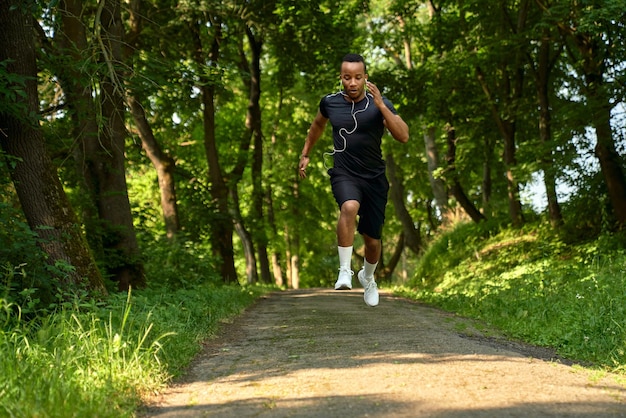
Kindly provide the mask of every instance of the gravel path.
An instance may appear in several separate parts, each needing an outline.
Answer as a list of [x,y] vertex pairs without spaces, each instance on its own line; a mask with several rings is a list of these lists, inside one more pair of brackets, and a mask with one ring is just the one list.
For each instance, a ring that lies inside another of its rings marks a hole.
[[369,308],[362,301],[362,289],[344,291],[309,289],[273,293],[258,302],[232,323],[224,325],[219,336],[208,343],[203,354],[197,358],[186,377],[157,398],[151,400],[141,414],[146,417],[429,417],[609,417],[626,416],[626,386],[614,376],[573,367],[545,350],[514,343],[478,332],[469,320],[381,292],[380,306]]

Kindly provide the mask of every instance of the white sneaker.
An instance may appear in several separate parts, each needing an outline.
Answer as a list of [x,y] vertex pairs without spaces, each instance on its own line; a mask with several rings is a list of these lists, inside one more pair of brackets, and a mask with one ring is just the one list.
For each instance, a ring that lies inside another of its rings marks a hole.
[[335,284],[335,290],[352,290],[352,276],[354,272],[348,268],[340,267],[338,278]]
[[364,300],[367,305],[373,307],[378,305],[379,301],[379,296],[376,283],[373,277],[368,279],[364,277],[364,271],[363,269],[359,271],[357,276],[360,282],[364,289]]

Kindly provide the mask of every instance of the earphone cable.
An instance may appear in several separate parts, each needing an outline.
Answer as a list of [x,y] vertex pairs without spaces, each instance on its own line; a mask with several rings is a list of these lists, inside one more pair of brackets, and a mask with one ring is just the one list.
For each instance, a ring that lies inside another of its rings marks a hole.
[[[352,101],[351,115],[354,122],[354,128],[349,131],[343,127],[339,129],[338,134],[343,140],[344,145],[342,149],[337,149],[333,147],[333,152],[325,152],[323,155],[323,163],[326,170],[330,169],[326,164],[325,158],[328,156],[332,156],[337,153],[344,152],[347,147],[347,138],[343,135],[351,135],[357,130],[358,126],[358,122],[356,116],[359,113],[366,111],[369,107],[370,101],[368,96],[370,93],[366,92],[365,96],[366,100],[366,103],[363,109],[355,111],[355,103],[356,102]],[[341,95],[346,96],[345,92],[340,92]],[[341,132],[344,131],[344,133]]]

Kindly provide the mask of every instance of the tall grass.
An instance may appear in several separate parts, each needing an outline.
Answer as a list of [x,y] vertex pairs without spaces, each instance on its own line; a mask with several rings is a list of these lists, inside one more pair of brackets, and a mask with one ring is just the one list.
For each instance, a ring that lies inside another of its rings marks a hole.
[[199,350],[199,342],[215,331],[220,321],[238,313],[262,293],[263,289],[243,289],[239,287],[217,287],[210,285],[197,285],[192,288],[170,291],[164,288],[114,295],[103,305],[76,297],[73,303],[65,303],[55,313],[24,320],[19,307],[0,298],[0,321],[3,325],[0,335],[0,417],[120,417],[132,416],[143,395],[159,389],[173,376],[179,374]]
[[555,348],[559,354],[574,360],[592,363],[606,369],[626,373],[626,257],[621,236],[606,235],[595,241],[568,245],[558,235],[537,225],[520,230],[505,230],[497,232],[487,226],[482,230],[477,225],[460,225],[453,230],[443,235],[430,248],[418,267],[418,272],[408,286],[398,289],[398,293],[421,300],[463,315],[479,319],[502,330],[507,335],[533,344]]
[[[85,314],[80,306],[63,307],[59,312],[28,323],[19,320],[10,328],[0,334],[2,353],[0,368],[4,378],[0,392],[0,413],[7,416],[43,416],[55,417],[78,416],[122,416],[137,396],[126,397],[133,388],[131,383],[141,379],[143,387],[150,388],[162,381],[165,371],[160,367],[151,367],[151,359],[158,354],[158,339],[145,342],[150,330],[149,324],[143,329],[130,331],[126,326],[131,304],[127,304],[119,315],[123,318],[120,326],[113,325],[113,312],[106,322],[91,310]],[[7,318],[13,307],[5,306],[4,312]]]

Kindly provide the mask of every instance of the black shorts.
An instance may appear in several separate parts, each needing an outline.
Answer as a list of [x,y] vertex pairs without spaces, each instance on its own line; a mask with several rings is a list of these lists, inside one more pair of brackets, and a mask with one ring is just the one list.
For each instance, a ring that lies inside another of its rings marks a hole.
[[355,200],[360,203],[358,227],[356,228],[360,234],[365,234],[375,239],[381,239],[389,188],[389,183],[384,173],[372,179],[365,179],[351,175],[342,169],[332,168],[328,171],[330,177],[333,194],[340,209],[343,203],[349,200]]

